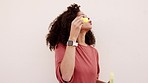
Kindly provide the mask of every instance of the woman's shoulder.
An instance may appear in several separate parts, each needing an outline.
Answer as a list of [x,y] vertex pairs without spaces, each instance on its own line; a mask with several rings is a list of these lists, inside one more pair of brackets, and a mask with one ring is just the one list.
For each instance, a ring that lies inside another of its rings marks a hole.
[[95,50],[96,50],[96,49],[95,45],[88,45]]
[[91,48],[97,53],[98,53],[98,51],[96,47],[94,46],[96,45],[90,45]]

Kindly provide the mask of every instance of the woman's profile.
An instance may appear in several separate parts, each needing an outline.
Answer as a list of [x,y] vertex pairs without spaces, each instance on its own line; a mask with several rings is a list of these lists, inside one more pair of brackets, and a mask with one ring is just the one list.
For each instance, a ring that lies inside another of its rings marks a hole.
[[99,74],[100,70],[98,61],[99,59],[99,54],[97,50],[94,47],[96,41],[94,35],[91,30],[92,28],[92,22],[87,15],[82,12],[77,4],[73,4],[70,6],[66,8],[68,9],[61,14],[50,24],[49,29],[49,33],[48,33],[46,38],[46,42],[49,47],[49,48],[52,52],[54,49],[55,53],[55,57],[56,71],[56,76],[59,82],[60,83],[105,83],[107,82],[100,81],[99,78]]

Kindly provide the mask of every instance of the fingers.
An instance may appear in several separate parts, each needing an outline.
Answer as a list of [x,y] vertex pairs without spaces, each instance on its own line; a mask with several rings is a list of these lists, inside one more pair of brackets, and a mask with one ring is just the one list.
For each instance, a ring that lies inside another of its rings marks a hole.
[[75,23],[80,26],[83,25],[83,21],[79,19],[79,21],[78,19]]
[[79,15],[81,16],[77,16],[73,21],[81,20],[79,19],[81,18],[85,15]]
[[77,39],[80,32],[81,28],[83,24],[83,22],[80,18],[84,17],[83,16],[82,14],[81,16],[77,16],[72,22],[71,26],[70,37],[75,39],[76,40]]
[[85,15],[79,15],[81,16],[77,16],[73,21],[74,24],[81,25],[83,24],[83,21],[80,19]]

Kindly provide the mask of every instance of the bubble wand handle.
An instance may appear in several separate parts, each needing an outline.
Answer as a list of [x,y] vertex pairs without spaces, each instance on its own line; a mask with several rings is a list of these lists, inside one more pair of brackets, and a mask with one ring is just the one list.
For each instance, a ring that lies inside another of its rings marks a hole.
[[112,71],[110,74],[110,83],[114,83],[114,73]]

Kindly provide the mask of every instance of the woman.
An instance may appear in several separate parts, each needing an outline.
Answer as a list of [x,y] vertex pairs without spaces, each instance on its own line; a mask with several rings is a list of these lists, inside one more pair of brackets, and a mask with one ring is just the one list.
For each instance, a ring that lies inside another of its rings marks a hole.
[[98,58],[98,54],[97,50],[93,47],[95,43],[95,38],[91,30],[92,26],[92,23],[90,19],[86,24],[81,18],[88,18],[81,10],[80,12],[79,6],[76,4],[72,4],[71,6],[67,7],[67,11],[64,12],[60,15],[51,23],[49,28],[51,28],[48,34],[47,35],[46,42],[52,52],[53,49],[55,51],[55,55],[56,73],[57,78],[59,81],[59,83],[106,83],[97,79],[100,71],[99,69]]

